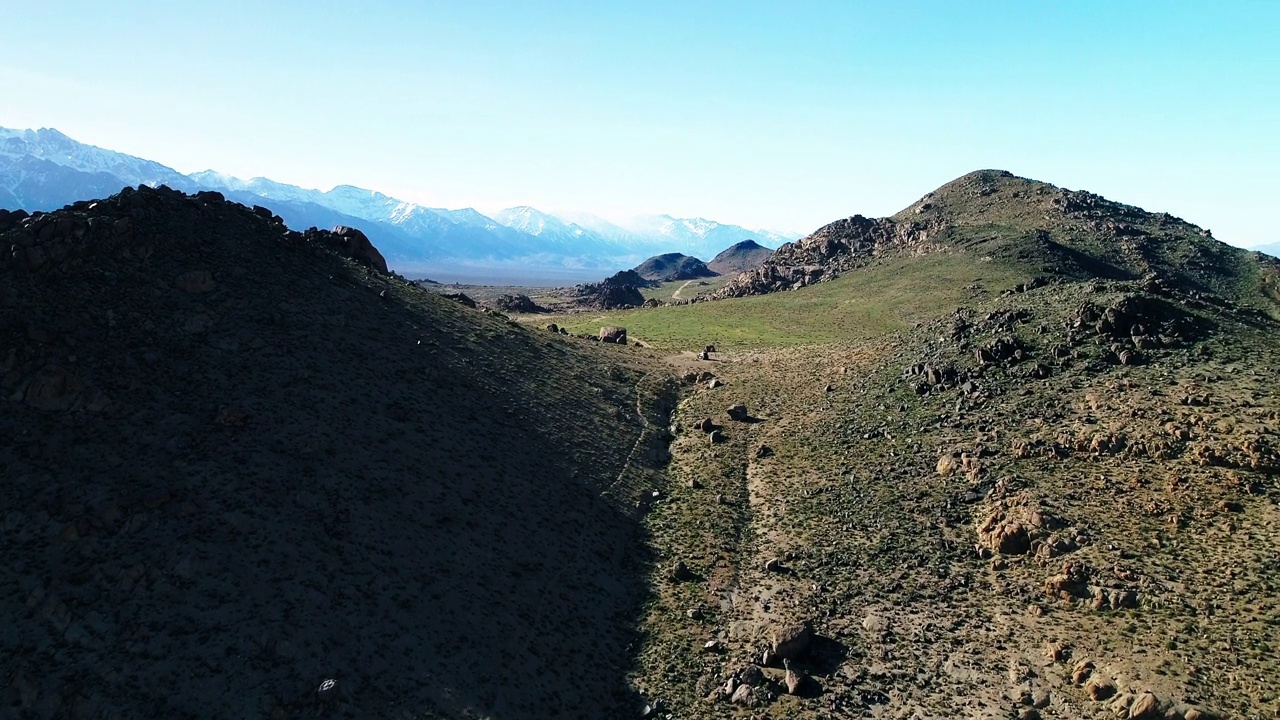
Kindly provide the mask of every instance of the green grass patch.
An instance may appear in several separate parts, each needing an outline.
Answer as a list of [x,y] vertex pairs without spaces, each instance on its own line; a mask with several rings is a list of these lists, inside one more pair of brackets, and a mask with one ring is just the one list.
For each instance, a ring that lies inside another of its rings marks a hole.
[[680,306],[598,313],[586,313],[540,318],[541,322],[555,321],[576,333],[596,333],[602,325],[626,326],[630,336],[660,348],[688,349],[711,343],[722,349],[763,348],[868,339],[890,333],[970,301],[973,283],[994,294],[1025,279],[1022,273],[965,255],[939,255],[889,260],[849,273],[834,281],[788,292]]

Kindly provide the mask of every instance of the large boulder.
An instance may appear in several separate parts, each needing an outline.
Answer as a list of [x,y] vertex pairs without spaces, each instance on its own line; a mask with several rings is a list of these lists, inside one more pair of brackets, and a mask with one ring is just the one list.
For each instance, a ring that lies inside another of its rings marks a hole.
[[808,623],[796,623],[775,628],[773,632],[772,652],[775,657],[784,660],[794,660],[799,658],[808,650],[813,638],[813,632]]
[[615,326],[605,326],[600,329],[599,334],[599,338],[602,342],[606,342],[625,345],[627,342],[627,332],[625,327]]
[[386,274],[388,269],[385,259],[363,232],[355,228],[339,225],[332,230],[332,235],[337,237],[337,241],[329,243],[331,247],[347,257],[378,271]]

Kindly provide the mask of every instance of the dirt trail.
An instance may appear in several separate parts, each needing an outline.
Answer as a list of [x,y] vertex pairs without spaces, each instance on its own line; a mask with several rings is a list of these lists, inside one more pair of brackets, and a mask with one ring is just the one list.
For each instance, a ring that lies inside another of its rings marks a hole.
[[695,281],[691,280],[688,280],[673,292],[672,296],[671,296],[673,300],[678,300],[682,299],[680,295],[683,290],[691,283]]

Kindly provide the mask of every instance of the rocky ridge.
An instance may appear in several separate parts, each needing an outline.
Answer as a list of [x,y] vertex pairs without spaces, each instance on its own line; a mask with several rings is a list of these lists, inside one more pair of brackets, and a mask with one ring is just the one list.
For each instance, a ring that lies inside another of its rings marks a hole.
[[714,294],[719,298],[771,293],[828,281],[879,258],[937,253],[975,253],[1024,265],[1028,276],[1070,279],[1104,278],[1129,281],[1153,274],[1175,285],[1234,299],[1268,294],[1270,305],[1280,302],[1276,279],[1280,265],[1266,256],[1234,248],[1212,238],[1211,232],[1166,213],[1152,213],[1084,191],[1072,191],[993,169],[967,174],[930,193],[890,218],[871,219],[858,215],[826,225],[805,238],[782,246],[758,268],[740,275]]

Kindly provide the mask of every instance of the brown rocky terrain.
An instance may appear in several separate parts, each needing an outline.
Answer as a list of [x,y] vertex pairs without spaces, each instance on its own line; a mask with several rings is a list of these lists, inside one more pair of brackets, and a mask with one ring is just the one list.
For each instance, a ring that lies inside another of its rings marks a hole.
[[644,587],[645,548],[636,510],[656,481],[672,390],[654,362],[638,350],[536,332],[427,292],[392,274],[358,230],[291,232],[269,212],[227,203],[220,196],[141,188],[45,215],[0,214],[0,508],[0,534],[7,560],[0,568],[0,716],[17,718],[378,717],[615,717],[631,713],[638,702],[623,682]]

